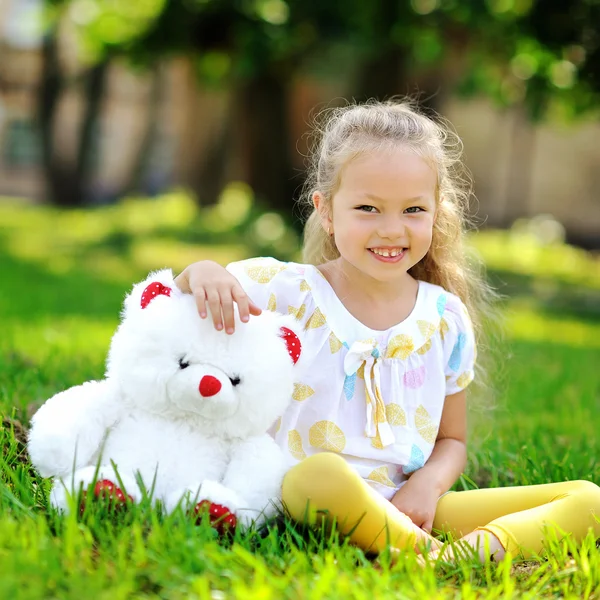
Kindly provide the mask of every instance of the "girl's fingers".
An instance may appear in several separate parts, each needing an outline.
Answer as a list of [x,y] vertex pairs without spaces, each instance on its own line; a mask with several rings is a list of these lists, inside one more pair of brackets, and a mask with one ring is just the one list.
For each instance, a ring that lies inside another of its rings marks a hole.
[[221,289],[212,286],[208,289],[201,285],[195,285],[192,290],[201,318],[206,318],[209,309],[215,327],[218,331],[224,328],[228,334],[233,334],[235,327],[234,301],[238,306],[238,312],[242,322],[248,322],[250,315],[258,316],[263,311],[252,302],[239,284],[235,284],[231,287],[226,286]]
[[197,286],[192,292],[196,302],[198,312],[201,318],[206,318],[207,314],[206,309],[206,290],[201,286]]
[[221,299],[219,293],[216,289],[211,290],[207,290],[206,295],[208,303],[212,317],[214,326],[218,330],[222,330],[223,326],[222,322],[221,307]]
[[247,322],[249,318],[250,310],[249,306],[250,304],[250,300],[247,295],[244,291],[239,285],[235,285],[231,291],[233,299],[238,305],[238,310],[240,318],[242,322]]
[[235,328],[234,313],[233,299],[232,294],[232,290],[225,289],[220,292],[221,306],[226,334],[232,334]]
[[249,301],[249,311],[250,315],[257,316],[261,314],[263,310],[256,305],[250,300]]

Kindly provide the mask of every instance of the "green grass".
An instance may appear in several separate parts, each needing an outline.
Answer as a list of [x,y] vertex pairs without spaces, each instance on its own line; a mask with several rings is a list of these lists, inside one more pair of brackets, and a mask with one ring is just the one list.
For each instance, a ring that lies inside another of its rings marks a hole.
[[[275,252],[268,242],[242,238],[236,227],[250,226],[261,217],[251,211],[225,232],[210,232],[218,220],[170,198],[170,212],[159,204],[146,204],[141,217],[133,205],[87,212],[65,213],[0,204],[0,406],[3,416],[0,480],[0,598],[240,598],[247,599],[498,598],[600,598],[600,555],[591,536],[577,547],[568,540],[547,539],[547,552],[537,561],[506,560],[497,566],[479,565],[467,558],[456,566],[442,565],[420,569],[409,552],[393,567],[385,554],[376,562],[330,533],[305,531],[285,521],[267,531],[219,541],[207,525],[195,526],[183,513],[164,517],[145,504],[115,516],[90,507],[82,517],[55,515],[47,506],[48,482],[40,480],[30,468],[23,447],[23,425],[42,401],[63,388],[102,376],[107,347],[117,322],[121,302],[130,284],[151,269],[170,265],[179,270],[193,257],[215,255],[223,261],[251,254]],[[455,487],[518,485],[577,479],[600,481],[599,403],[600,393],[600,322],[597,274],[586,281],[571,276],[563,264],[555,271],[550,260],[541,271],[501,263],[496,249],[500,234],[490,235],[488,247],[483,233],[475,242],[480,254],[493,256],[494,277],[510,283],[511,298],[506,301],[506,337],[495,349],[500,359],[492,369],[493,390],[477,400],[471,412],[470,456],[465,475]],[[594,274],[598,260],[575,253]],[[291,245],[286,256],[295,256]]]

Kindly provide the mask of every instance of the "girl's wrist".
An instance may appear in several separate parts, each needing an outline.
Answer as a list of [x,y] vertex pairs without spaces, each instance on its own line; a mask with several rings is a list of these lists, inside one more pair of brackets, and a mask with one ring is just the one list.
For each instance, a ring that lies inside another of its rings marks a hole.
[[432,489],[439,497],[447,491],[452,484],[448,485],[443,473],[433,465],[426,465],[414,472],[409,479],[406,485],[407,485],[412,481],[412,485],[426,486],[427,488]]

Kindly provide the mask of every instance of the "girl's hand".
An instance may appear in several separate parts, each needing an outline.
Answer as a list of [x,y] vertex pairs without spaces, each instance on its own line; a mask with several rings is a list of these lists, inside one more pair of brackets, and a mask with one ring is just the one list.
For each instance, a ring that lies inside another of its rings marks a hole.
[[424,478],[420,480],[415,472],[409,479],[398,491],[391,500],[392,504],[411,519],[413,523],[430,534],[432,528],[439,496],[437,490]]
[[195,298],[201,318],[207,318],[207,303],[210,310],[215,328],[220,331],[225,326],[226,334],[233,334],[235,326],[233,302],[237,303],[240,317],[243,322],[247,322],[250,315],[259,316],[262,311],[247,295],[236,278],[223,267],[214,261],[201,261],[192,264],[185,268],[175,279],[176,284],[183,293],[193,293]]

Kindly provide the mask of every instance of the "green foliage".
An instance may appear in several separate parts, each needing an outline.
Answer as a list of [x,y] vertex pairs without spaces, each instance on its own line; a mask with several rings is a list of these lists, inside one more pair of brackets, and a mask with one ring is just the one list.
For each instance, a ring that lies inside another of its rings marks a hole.
[[[32,471],[24,451],[24,425],[42,401],[61,389],[101,376],[108,343],[117,323],[120,305],[132,281],[148,270],[180,261],[183,266],[198,251],[236,258],[254,254],[255,247],[239,240],[244,228],[254,229],[263,216],[241,187],[229,189],[219,208],[199,209],[181,192],[155,200],[133,199],[113,208],[68,212],[0,203],[0,318],[4,326],[0,342],[0,408],[5,416],[0,433],[3,450],[0,466],[0,596],[26,598],[200,598],[280,599],[463,598],[595,598],[600,587],[600,558],[591,535],[580,546],[549,533],[544,556],[534,561],[480,565],[468,556],[456,566],[430,564],[421,569],[412,553],[403,554],[394,566],[384,553],[377,562],[327,531],[308,531],[285,520],[272,524],[268,530],[218,541],[207,524],[197,526],[182,512],[166,517],[145,503],[117,515],[98,505],[89,505],[82,516],[61,517],[47,508],[49,485]],[[531,328],[526,311],[511,300],[507,301],[507,335],[502,345],[502,359],[492,372],[497,398],[494,405],[472,410],[469,465],[458,487],[516,485],[584,478],[600,482],[597,395],[600,384],[598,364],[600,334],[596,317],[547,316],[540,297],[533,314],[549,331]],[[493,257],[498,238],[517,245],[497,232],[485,232],[475,239],[479,252]],[[559,282],[569,273],[541,262],[541,276]],[[573,251],[573,267],[598,268],[595,259]],[[510,249],[503,264],[494,259],[505,274],[516,264]],[[574,337],[568,328],[556,336],[556,328],[567,323],[589,336]],[[594,277],[588,282],[568,278],[568,283],[597,289]],[[189,230],[188,238],[172,248],[169,244]],[[148,244],[152,251],[132,250]],[[515,318],[527,317],[515,327]],[[536,275],[534,264],[526,272]]]
[[68,16],[79,34],[79,41],[81,45],[82,57],[85,61],[96,62],[109,52],[120,51],[126,52],[131,43],[145,34],[164,9],[168,0],[137,0],[133,2],[120,2],[116,0],[47,0],[47,5],[52,9],[49,13],[55,22],[63,10],[68,11]]
[[500,293],[510,297],[514,318],[509,326],[525,336],[531,331],[538,338],[542,335],[550,338],[565,335],[573,340],[579,339],[582,344],[595,344],[600,332],[594,328],[589,329],[587,334],[580,329],[578,320],[582,317],[590,321],[600,321],[600,260],[584,250],[568,245],[561,241],[562,227],[556,221],[542,216],[529,220],[520,220],[509,230],[486,230],[469,236],[472,251],[484,262],[494,286]]
[[460,72],[456,81],[446,79],[465,93],[485,93],[504,105],[525,102],[532,118],[541,118],[549,114],[572,117],[583,112],[596,110],[600,85],[600,42],[593,28],[600,20],[600,5],[592,0],[577,0],[569,3],[568,11],[561,3],[549,3],[538,0],[492,0],[472,4],[450,0],[427,0],[366,2],[353,0],[344,3],[316,0],[151,0],[129,3],[109,0],[46,0],[64,8],[78,25],[84,41],[98,55],[103,52],[115,52],[148,62],[156,57],[180,53],[197,56],[198,73],[206,82],[219,83],[254,77],[263,72],[277,73],[282,79],[291,79],[296,71],[315,56],[326,57],[331,47],[341,43],[352,49],[337,70],[351,70],[357,53],[362,64],[393,50],[400,55],[410,74],[417,79],[422,71],[436,67],[440,76],[447,71]]

